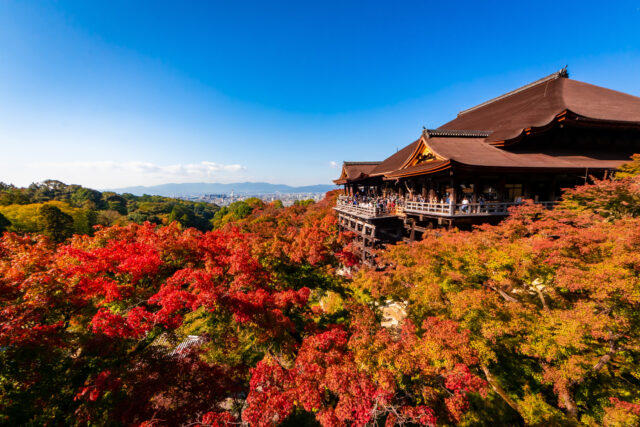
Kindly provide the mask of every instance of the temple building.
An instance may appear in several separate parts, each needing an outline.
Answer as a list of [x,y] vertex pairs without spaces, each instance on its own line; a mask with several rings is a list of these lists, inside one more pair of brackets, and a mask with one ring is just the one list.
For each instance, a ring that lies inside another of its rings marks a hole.
[[508,208],[527,199],[551,207],[557,202],[563,189],[586,183],[591,177],[606,178],[633,154],[640,152],[640,98],[616,91],[569,79],[567,71],[563,70],[459,113],[455,119],[435,129],[424,129],[418,139],[381,162],[344,162],[340,177],[333,182],[344,186],[344,194],[339,197],[336,208],[341,229],[357,232],[365,261],[370,258],[370,249],[383,243],[417,239],[426,229],[436,227],[453,227],[468,228],[473,224],[499,221],[509,213]]

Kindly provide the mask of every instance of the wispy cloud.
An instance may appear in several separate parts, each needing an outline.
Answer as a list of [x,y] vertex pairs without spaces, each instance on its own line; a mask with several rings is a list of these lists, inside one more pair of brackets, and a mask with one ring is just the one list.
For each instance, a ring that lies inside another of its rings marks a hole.
[[334,161],[330,161],[330,163],[329,163],[331,168],[336,169],[337,169],[339,165],[338,162]]
[[50,176],[80,176],[90,174],[94,176],[111,176],[114,181],[120,181],[116,178],[128,177],[127,181],[139,183],[148,182],[179,182],[203,180],[212,180],[225,181],[231,179],[239,178],[240,173],[247,169],[241,164],[224,164],[207,161],[192,163],[161,165],[148,162],[133,161],[127,162],[103,161],[77,161],[75,162],[39,162],[29,163],[30,167],[48,172]]

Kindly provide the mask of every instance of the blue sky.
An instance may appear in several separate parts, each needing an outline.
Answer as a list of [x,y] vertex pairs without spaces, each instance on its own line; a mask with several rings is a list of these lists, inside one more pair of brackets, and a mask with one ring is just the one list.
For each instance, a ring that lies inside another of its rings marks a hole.
[[419,137],[422,126],[436,127],[456,116],[457,112],[567,66],[573,78],[640,96],[640,1],[593,2],[526,2],[328,1],[210,1],[206,2],[58,1],[0,1],[0,181],[24,185],[49,178],[100,188],[179,182],[228,182],[252,180],[297,185],[328,183],[340,173],[335,166],[345,160],[380,160]]

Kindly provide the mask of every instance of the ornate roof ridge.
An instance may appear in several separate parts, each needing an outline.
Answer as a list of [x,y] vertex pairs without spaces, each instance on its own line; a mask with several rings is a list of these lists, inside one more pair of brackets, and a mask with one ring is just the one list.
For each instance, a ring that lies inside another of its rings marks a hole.
[[480,108],[516,94],[537,85],[559,78],[568,78],[569,76],[567,69],[567,65],[565,67],[558,71],[552,74],[516,89],[499,96],[491,99],[468,109],[460,111],[457,116],[461,116],[462,115]]
[[457,130],[435,129],[427,129],[423,129],[423,133],[427,138],[430,137],[480,137],[484,138],[490,135],[491,131],[477,130]]
[[346,165],[376,165],[381,163],[381,161],[344,161],[343,164]]

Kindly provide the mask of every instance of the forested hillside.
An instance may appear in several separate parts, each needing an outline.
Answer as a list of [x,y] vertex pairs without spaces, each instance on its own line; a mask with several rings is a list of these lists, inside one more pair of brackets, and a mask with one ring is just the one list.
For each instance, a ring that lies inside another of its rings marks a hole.
[[[214,218],[215,230],[205,232],[176,223],[114,225],[59,241],[39,234],[3,233],[0,249],[0,422],[9,425],[240,425],[464,425],[590,425],[623,426],[640,424],[640,177],[636,175],[640,162],[638,158],[613,180],[596,182],[567,192],[561,205],[551,212],[531,203],[518,207],[503,223],[466,232],[434,230],[418,243],[394,245],[379,253],[378,268],[354,269],[350,235],[337,233],[334,192],[318,203],[302,203],[288,208],[249,201],[220,211]],[[382,327],[383,308],[392,301],[403,306],[407,316],[395,327]],[[60,202],[82,210],[72,199]]]
[[131,194],[118,194],[111,192],[101,192],[77,185],[69,185],[53,180],[48,180],[41,183],[35,183],[25,188],[20,188],[0,182],[0,229],[19,232],[37,232],[54,236],[59,241],[74,234],[91,234],[95,225],[109,226],[114,225],[122,225],[133,222],[141,224],[147,221],[156,224],[166,224],[176,221],[185,227],[194,227],[202,231],[212,230],[211,220],[220,207],[209,203],[188,201],[158,196],[135,196]]

